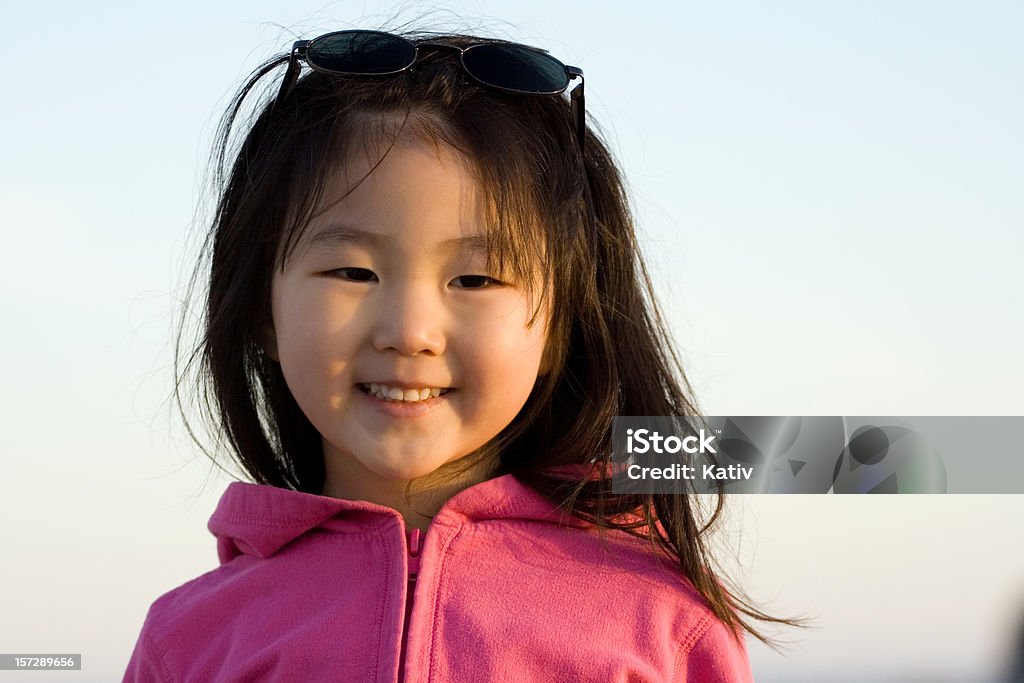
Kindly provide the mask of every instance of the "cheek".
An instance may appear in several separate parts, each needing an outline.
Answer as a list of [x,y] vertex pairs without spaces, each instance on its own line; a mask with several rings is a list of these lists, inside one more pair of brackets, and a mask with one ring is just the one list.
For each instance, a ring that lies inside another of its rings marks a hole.
[[487,383],[490,389],[507,395],[510,400],[518,400],[529,394],[539,372],[546,339],[546,330],[543,320],[538,320],[532,328],[525,328],[526,316],[521,314],[515,317],[515,322],[510,318],[500,319],[494,324],[482,326],[467,336],[469,343],[463,343],[469,376],[481,379]]
[[287,292],[275,300],[274,317],[278,356],[286,380],[296,398],[313,392],[322,393],[325,387],[345,370],[350,353],[345,341],[352,338],[349,328],[352,316],[346,314],[344,308],[312,297],[288,296]]
[[278,346],[282,359],[282,363],[299,360],[311,353],[315,354],[323,339],[325,323],[323,316],[319,314],[316,307],[307,305],[302,300],[290,300],[285,296],[275,311],[275,327]]
[[273,301],[273,315],[278,344],[296,349],[313,350],[321,346],[330,346],[342,338],[344,329],[350,325],[353,313],[351,304],[342,297],[331,295],[330,289],[315,281],[283,285],[280,292],[276,292]]

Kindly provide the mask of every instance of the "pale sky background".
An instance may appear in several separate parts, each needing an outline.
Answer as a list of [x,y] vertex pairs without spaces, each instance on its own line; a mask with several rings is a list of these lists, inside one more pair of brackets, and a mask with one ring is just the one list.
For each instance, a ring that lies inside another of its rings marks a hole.
[[[699,3],[695,2],[441,1],[407,7],[405,19],[444,7],[423,25],[471,29],[538,45],[586,71],[588,111],[606,132],[628,176],[652,272],[702,405],[711,415],[1024,415],[1022,228],[1024,224],[1024,4],[1017,2],[808,1]],[[0,216],[4,253],[0,462],[0,653],[83,653],[82,672],[32,673],[32,681],[108,681],[120,678],[149,605],[157,596],[216,566],[215,544],[204,525],[228,479],[210,471],[169,408],[172,322],[195,241],[192,236],[211,134],[228,97],[250,69],[294,40],[342,28],[377,27],[394,11],[392,2],[193,2],[174,4],[18,3],[5,7],[0,118]],[[770,611],[816,617],[816,630],[782,633],[794,645],[782,655],[751,643],[751,661],[758,682],[995,681],[1007,660],[1012,630],[1024,615],[1024,496],[782,497],[735,499],[736,515],[721,543],[741,559],[740,583]]]

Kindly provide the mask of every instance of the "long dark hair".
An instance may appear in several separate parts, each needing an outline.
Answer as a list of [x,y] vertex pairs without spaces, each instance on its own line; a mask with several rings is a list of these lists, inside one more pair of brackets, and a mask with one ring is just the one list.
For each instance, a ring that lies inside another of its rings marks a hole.
[[[288,391],[280,366],[263,351],[263,332],[270,323],[270,287],[275,268],[283,268],[323,194],[325,179],[353,147],[407,132],[460,151],[476,172],[490,214],[489,257],[499,270],[508,269],[526,283],[541,265],[543,296],[551,294],[550,371],[539,378],[523,410],[487,447],[498,454],[494,474],[511,474],[572,513],[603,528],[614,528],[649,538],[671,556],[720,619],[738,634],[744,629],[768,643],[750,620],[796,623],[763,613],[720,580],[705,538],[722,514],[722,495],[705,511],[698,496],[641,494],[615,495],[606,476],[567,481],[564,466],[609,462],[613,415],[698,415],[691,389],[659,309],[641,256],[620,171],[600,137],[590,128],[582,155],[566,98],[505,93],[471,82],[447,53],[424,51],[414,68],[387,78],[347,78],[312,72],[300,79],[286,100],[274,107],[268,97],[245,119],[245,107],[273,72],[282,71],[287,55],[273,58],[254,71],[232,100],[221,124],[214,153],[215,182],[219,200],[192,283],[208,283],[198,343],[184,351],[179,333],[176,394],[184,417],[183,392],[198,398],[199,413],[236,463],[257,483],[320,494],[326,477],[320,436]],[[472,36],[411,34],[409,40],[438,39],[462,45],[481,40]],[[192,377],[196,393],[183,391]]]

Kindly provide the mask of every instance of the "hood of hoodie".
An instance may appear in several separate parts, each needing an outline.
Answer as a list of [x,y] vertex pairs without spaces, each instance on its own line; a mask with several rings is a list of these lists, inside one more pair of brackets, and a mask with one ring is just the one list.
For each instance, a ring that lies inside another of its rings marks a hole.
[[[289,543],[313,529],[346,521],[357,522],[368,515],[391,517],[401,524],[401,517],[397,510],[369,502],[340,499],[270,486],[234,481],[228,486],[208,524],[208,529],[217,538],[218,556],[222,565],[241,554],[267,558]],[[587,524],[558,507],[511,475],[504,475],[472,486],[455,495],[443,505],[435,519],[454,516],[473,521],[496,519],[524,519],[560,525],[583,526]]]

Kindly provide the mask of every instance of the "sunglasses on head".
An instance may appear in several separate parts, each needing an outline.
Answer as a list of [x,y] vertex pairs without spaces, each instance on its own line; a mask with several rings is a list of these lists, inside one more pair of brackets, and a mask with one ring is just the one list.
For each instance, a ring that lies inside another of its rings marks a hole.
[[458,52],[462,68],[472,78],[483,85],[503,91],[526,95],[555,95],[566,91],[572,79],[579,78],[581,83],[571,91],[570,97],[579,145],[582,150],[585,137],[585,117],[583,71],[576,67],[566,65],[539,48],[509,42],[493,41],[475,43],[464,47],[441,41],[423,41],[415,43],[402,37],[378,31],[360,30],[345,30],[326,34],[310,40],[300,40],[293,44],[285,77],[275,101],[275,106],[286,98],[298,79],[301,59],[313,70],[329,74],[372,77],[394,75],[407,70],[416,63],[421,48],[446,49]]

